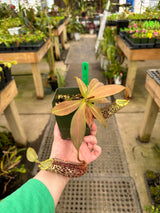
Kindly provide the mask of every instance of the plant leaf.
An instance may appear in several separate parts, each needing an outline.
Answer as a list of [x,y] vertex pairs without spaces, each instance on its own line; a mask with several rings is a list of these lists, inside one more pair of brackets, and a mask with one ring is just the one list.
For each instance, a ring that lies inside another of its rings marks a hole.
[[88,87],[88,92],[87,97],[88,97],[92,96],[89,94],[93,94],[94,90],[102,86],[104,86],[104,84],[98,81],[99,80],[95,78],[91,80]]
[[73,117],[71,122],[70,133],[72,141],[74,145],[77,150],[78,151],[80,147],[82,142],[85,135],[86,129],[86,125],[85,112],[86,104],[87,103],[83,102],[82,103],[78,109],[75,113]]
[[87,125],[88,123],[88,125],[90,129],[92,124],[93,118],[93,114],[92,114],[90,109],[86,104],[85,114],[86,120]]
[[102,98],[98,100],[93,101],[95,102],[93,103],[110,103],[110,101],[106,98]]
[[32,162],[36,162],[38,158],[38,156],[34,149],[30,147],[27,149],[27,151],[26,156],[28,160],[28,161]]
[[88,89],[87,88],[87,87],[81,79],[77,77],[75,77],[78,85],[81,93],[83,97],[85,97]]
[[53,159],[49,158],[51,159],[48,159],[44,161],[40,162],[40,164],[38,165],[41,170],[45,170],[51,167],[53,162]]
[[77,109],[80,105],[82,101],[83,100],[74,100],[70,101],[65,101],[58,104],[52,109],[52,113],[56,115],[61,116],[69,114]]
[[88,105],[93,115],[99,122],[103,124],[104,127],[106,127],[106,123],[105,119],[104,119],[100,109],[95,105],[90,103],[89,105]]
[[127,88],[121,85],[106,85],[104,86],[103,86],[99,88],[98,88],[91,93],[90,96],[92,96],[90,97],[95,96],[89,100],[92,102],[93,100],[93,102],[101,99],[102,98],[110,96],[118,93]]

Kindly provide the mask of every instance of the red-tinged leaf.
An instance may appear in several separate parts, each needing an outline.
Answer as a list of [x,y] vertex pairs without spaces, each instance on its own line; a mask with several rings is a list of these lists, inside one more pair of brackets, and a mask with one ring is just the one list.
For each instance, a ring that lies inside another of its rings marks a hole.
[[65,101],[58,104],[52,109],[52,114],[54,114],[58,116],[61,116],[69,114],[76,110],[80,105],[82,101],[83,100],[73,100],[71,101]]
[[96,79],[94,79],[96,78],[92,79],[90,83],[89,83],[87,97],[88,97],[92,96],[89,94],[93,94],[94,90],[102,86],[104,86],[104,84],[100,82]]
[[105,97],[107,97],[118,93],[127,88],[121,85],[106,85],[101,87],[93,91],[94,92],[90,94],[91,98],[92,96],[94,97],[90,99],[90,101],[94,101],[93,102]]
[[80,91],[83,97],[85,97],[86,94],[88,89],[87,87],[81,79],[77,77],[75,77],[77,81]]
[[104,127],[106,127],[106,123],[105,119],[104,119],[100,109],[95,105],[94,104],[90,104],[88,105],[93,115],[99,122],[103,124]]
[[90,129],[93,121],[93,116],[88,106],[86,105],[85,113],[86,121],[87,125],[88,123],[88,125]]
[[84,101],[75,113],[73,117],[71,122],[70,133],[72,141],[74,145],[77,150],[78,151],[82,143],[83,139],[85,135],[86,130],[86,126],[85,111],[86,104]]
[[103,99],[95,100],[94,103],[110,103],[110,101],[106,98],[101,98]]

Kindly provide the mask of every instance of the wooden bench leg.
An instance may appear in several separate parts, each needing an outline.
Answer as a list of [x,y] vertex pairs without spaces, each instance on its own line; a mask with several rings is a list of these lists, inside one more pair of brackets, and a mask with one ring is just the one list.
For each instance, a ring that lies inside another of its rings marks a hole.
[[55,45],[55,53],[56,59],[60,59],[60,51],[59,38],[60,37],[56,36],[54,38],[55,43],[54,41]]
[[151,95],[149,93],[148,97],[146,107],[143,118],[139,133],[139,136],[138,137],[141,142],[147,142],[151,139],[150,138],[154,125],[159,109],[158,105],[155,102]]
[[10,127],[12,134],[14,138],[17,143],[22,145],[26,145],[27,141],[27,139],[24,131],[22,127],[19,115],[17,110],[16,105],[14,100],[11,101],[11,102],[4,111],[4,113]]
[[67,40],[66,27],[64,27],[64,28],[60,36],[61,36],[61,40],[62,46],[65,50],[65,43]]
[[129,97],[132,97],[132,94],[134,86],[136,76],[137,66],[137,61],[128,61],[128,72],[126,82],[126,86],[128,91]]
[[44,98],[44,91],[42,81],[40,72],[39,68],[39,64],[37,63],[33,63],[31,64],[32,68],[32,71],[34,82],[35,87],[36,91],[37,98],[42,99]]

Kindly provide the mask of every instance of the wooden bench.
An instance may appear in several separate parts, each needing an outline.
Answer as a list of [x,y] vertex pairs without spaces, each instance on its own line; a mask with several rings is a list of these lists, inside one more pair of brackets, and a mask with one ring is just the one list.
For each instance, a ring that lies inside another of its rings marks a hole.
[[39,63],[44,56],[53,45],[50,39],[36,52],[22,52],[4,53],[0,53],[0,60],[5,61],[10,61],[15,60],[19,63],[29,63],[31,64],[33,77],[35,87],[36,91],[37,98],[41,99],[44,98],[44,91],[41,76],[39,68]]
[[60,51],[59,36],[60,36],[62,46],[65,50],[65,43],[67,40],[67,36],[66,25],[68,24],[69,20],[69,18],[67,18],[62,25],[60,25],[57,29],[53,30],[54,38],[55,51],[55,55],[56,59],[60,59]]
[[22,145],[26,145],[27,141],[27,139],[24,131],[22,127],[20,119],[16,106],[14,99],[18,92],[16,85],[15,80],[13,80],[1,91],[0,92],[0,113],[1,115],[4,111],[4,114],[7,120],[11,130],[13,137],[17,143]]
[[[151,134],[157,117],[159,111],[160,105],[160,85],[158,85],[156,81],[148,74],[147,73],[146,78],[145,86],[149,94],[148,95],[147,103],[146,106],[142,122],[140,127],[139,136],[138,136],[140,141],[144,142],[148,142],[150,139]],[[149,70],[154,72],[156,70]]]
[[141,49],[130,49],[129,47],[120,36],[117,36],[116,39],[117,44],[119,47],[123,52],[127,58],[128,60],[128,72],[126,82],[126,86],[128,90],[129,96],[130,97],[132,97],[133,90],[136,76],[137,68],[137,63],[138,61],[149,60],[160,60],[160,48]]

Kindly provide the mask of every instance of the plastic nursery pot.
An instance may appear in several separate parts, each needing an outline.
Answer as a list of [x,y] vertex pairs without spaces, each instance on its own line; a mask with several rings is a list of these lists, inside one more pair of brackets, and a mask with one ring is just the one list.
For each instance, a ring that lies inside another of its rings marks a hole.
[[[63,116],[55,116],[57,123],[61,133],[62,138],[65,139],[69,139],[71,138],[70,133],[70,127],[72,118],[75,112],[75,111],[67,115]],[[79,88],[57,88],[54,95],[52,103],[53,108],[54,107],[58,98],[59,95],[73,95],[80,94]],[[90,130],[88,126],[86,126],[86,134],[84,135],[88,135],[90,134]]]

